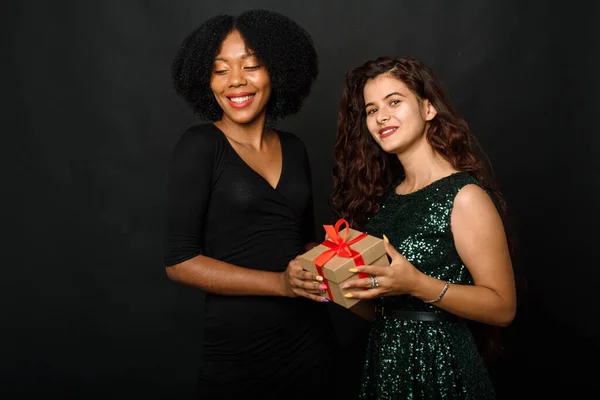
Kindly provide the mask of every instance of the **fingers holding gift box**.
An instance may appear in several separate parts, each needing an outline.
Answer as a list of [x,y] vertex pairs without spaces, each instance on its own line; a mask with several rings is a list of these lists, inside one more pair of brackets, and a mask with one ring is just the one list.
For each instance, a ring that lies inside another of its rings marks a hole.
[[386,252],[392,260],[389,266],[379,266],[373,265],[357,266],[350,269],[350,272],[362,275],[361,279],[349,280],[342,285],[342,289],[348,292],[343,296],[353,299],[371,299],[388,295],[393,295],[410,294],[418,283],[418,274],[416,268],[401,254],[390,244],[388,239],[384,236],[384,244]]
[[[326,286],[324,297],[346,308],[351,308],[359,302],[359,298],[349,298],[345,296],[347,292],[342,289],[342,285],[351,281],[367,278],[366,274],[349,271],[363,265],[389,265],[383,240],[375,237],[349,228],[347,222],[341,218],[335,226],[324,225],[328,238],[322,243],[299,257],[302,267],[307,271],[323,278],[323,282]],[[345,224],[346,229],[339,229]]]
[[323,283],[323,278],[320,276],[303,269],[299,257],[289,262],[288,266],[281,276],[281,284],[289,297],[305,297],[318,302],[329,302],[328,298],[323,296],[326,292],[327,285]]

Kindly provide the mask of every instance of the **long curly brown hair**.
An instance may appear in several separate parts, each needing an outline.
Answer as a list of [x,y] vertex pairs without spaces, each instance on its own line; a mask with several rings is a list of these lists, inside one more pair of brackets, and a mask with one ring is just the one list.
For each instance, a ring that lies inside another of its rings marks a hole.
[[[411,57],[381,57],[356,68],[347,74],[337,121],[337,135],[335,145],[335,164],[333,170],[334,189],[330,200],[335,212],[357,230],[363,229],[368,216],[378,212],[384,198],[404,177],[404,170],[396,155],[384,152],[372,137],[367,128],[363,93],[366,82],[382,74],[390,74],[400,80],[421,100],[427,99],[437,111],[437,115],[430,121],[426,136],[433,149],[447,159],[456,170],[467,172],[481,183],[493,199],[506,227],[507,221],[507,212],[505,200],[495,184],[489,161],[471,132],[467,123],[450,105],[444,92],[436,80],[432,71],[419,60]],[[478,346],[488,362],[493,361],[501,352],[500,328],[473,322],[471,326]],[[507,234],[511,252],[515,246],[513,240]]]
[[380,57],[354,69],[347,74],[338,115],[335,148],[335,164],[333,170],[334,189],[331,198],[331,204],[338,215],[346,219],[353,228],[362,229],[367,217],[379,211],[383,198],[393,185],[398,183],[404,176],[404,171],[396,155],[384,152],[372,137],[367,128],[363,91],[368,80],[373,79],[382,74],[390,74],[400,80],[421,100],[427,99],[437,111],[436,117],[430,121],[426,136],[427,140],[436,151],[448,160],[455,169],[469,173],[483,185],[490,194],[504,219],[506,215],[506,205],[502,195],[493,181],[489,163],[465,120],[458,115],[448,102],[446,96],[435,78],[433,72],[418,59],[409,57]]

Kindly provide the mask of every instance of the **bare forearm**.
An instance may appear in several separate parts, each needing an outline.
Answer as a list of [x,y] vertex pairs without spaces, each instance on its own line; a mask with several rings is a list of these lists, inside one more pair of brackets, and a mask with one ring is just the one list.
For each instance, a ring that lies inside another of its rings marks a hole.
[[183,284],[201,289],[207,292],[226,295],[253,296],[285,296],[281,273],[254,270],[240,267],[216,260],[212,258],[200,255],[181,263],[165,268],[170,279]]
[[[490,288],[473,285],[466,285],[450,284],[449,289],[440,301],[431,304],[461,317],[472,320],[492,325],[505,326],[511,323],[515,314],[515,309],[514,300],[502,298],[499,294]],[[419,278],[419,283],[413,292],[412,295],[423,300],[432,300],[437,298],[445,286],[444,282],[438,279],[422,274]]]

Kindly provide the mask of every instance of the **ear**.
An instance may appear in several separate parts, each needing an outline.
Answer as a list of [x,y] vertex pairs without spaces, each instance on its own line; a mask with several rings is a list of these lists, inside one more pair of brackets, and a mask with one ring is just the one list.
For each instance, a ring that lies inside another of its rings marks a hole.
[[423,103],[424,104],[425,118],[426,121],[430,121],[434,119],[437,114],[437,110],[436,109],[431,102],[427,99],[425,99]]

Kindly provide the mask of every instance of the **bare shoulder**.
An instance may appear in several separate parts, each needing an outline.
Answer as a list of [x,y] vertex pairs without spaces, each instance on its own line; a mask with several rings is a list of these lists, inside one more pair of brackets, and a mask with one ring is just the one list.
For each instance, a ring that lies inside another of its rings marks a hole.
[[461,189],[455,197],[455,202],[451,217],[451,228],[456,248],[460,256],[473,274],[478,265],[502,258],[506,262],[505,266],[510,264],[507,242],[502,219],[492,199],[485,190],[475,184],[469,184]]
[[455,197],[452,213],[452,224],[466,224],[470,226],[486,221],[487,222],[498,221],[500,217],[496,206],[487,192],[483,189],[475,184],[468,184],[461,189]]
[[463,211],[468,212],[474,209],[491,207],[495,209],[495,206],[491,198],[485,190],[475,184],[469,184],[460,189],[454,200],[454,209],[457,211]]

